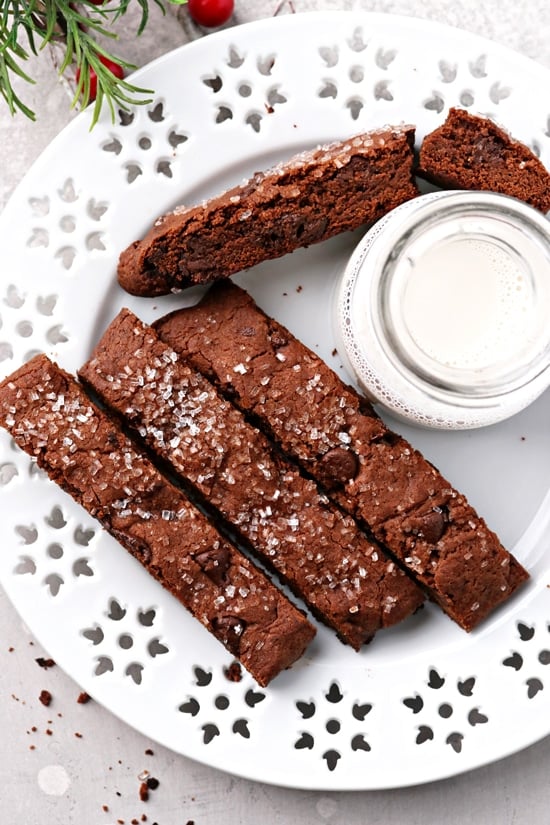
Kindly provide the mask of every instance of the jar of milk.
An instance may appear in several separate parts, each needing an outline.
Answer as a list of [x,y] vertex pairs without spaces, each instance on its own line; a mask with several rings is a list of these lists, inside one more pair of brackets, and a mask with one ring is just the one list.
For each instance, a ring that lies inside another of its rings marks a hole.
[[347,265],[337,295],[337,330],[341,352],[366,395],[400,417],[424,426],[451,429],[471,428],[495,423],[523,409],[550,385],[550,223],[541,213],[514,198],[487,192],[448,191],[426,194],[404,204],[378,222],[362,239]]

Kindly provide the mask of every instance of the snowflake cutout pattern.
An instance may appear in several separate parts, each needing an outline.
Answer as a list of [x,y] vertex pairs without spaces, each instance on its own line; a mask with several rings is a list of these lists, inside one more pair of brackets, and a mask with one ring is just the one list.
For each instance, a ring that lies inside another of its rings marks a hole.
[[[403,705],[423,721],[417,728],[416,744],[421,745],[435,739],[436,733],[436,723],[445,727],[442,735],[446,744],[450,746],[458,755],[462,750],[466,727],[474,728],[479,725],[485,724],[489,721],[488,716],[481,711],[479,707],[471,704],[476,684],[476,678],[472,676],[463,680],[457,680],[455,696],[447,696],[445,701],[441,701],[435,709],[435,716],[433,705],[433,696],[425,693],[426,700],[419,692],[403,699]],[[429,691],[439,691],[443,689],[446,683],[446,679],[440,675],[436,669],[432,668],[429,673],[426,685]],[[439,723],[438,718],[443,721]]]
[[89,197],[86,202],[85,216],[77,221],[72,205],[86,197],[75,184],[72,178],[67,178],[55,192],[55,196],[31,197],[28,202],[32,214],[33,224],[30,235],[27,240],[27,247],[38,252],[44,250],[53,251],[53,255],[63,269],[68,271],[72,269],[77,256],[84,256],[105,251],[105,238],[101,223],[103,217],[109,206],[105,201],[99,201],[93,197]]
[[[107,673],[121,670],[136,685],[141,686],[146,665],[169,652],[169,647],[157,634],[152,634],[148,629],[153,627],[157,614],[154,608],[138,608],[136,612],[137,625],[127,607],[123,607],[117,599],[112,598],[108,604],[104,620],[81,630],[81,635],[94,647],[99,648],[95,659],[96,665],[94,671],[94,676],[101,676]],[[139,661],[135,656],[133,651],[134,647],[140,648]]]
[[[335,737],[335,744],[328,747],[321,746],[323,758],[329,771],[335,771],[342,756],[343,748],[350,748],[352,752],[371,752],[371,746],[365,737],[364,731],[355,731],[350,740],[342,734],[343,723],[342,715],[345,705],[341,705],[345,697],[336,682],[332,682],[328,690],[323,696],[324,702],[298,700],[295,704],[303,720],[311,719],[319,710],[327,712],[327,718],[324,725],[324,729],[331,737]],[[351,708],[344,711],[346,717],[349,713],[354,721],[363,722],[372,709],[372,704],[355,702]],[[294,743],[294,749],[313,751],[316,747],[315,735],[307,730],[301,730],[298,738]],[[336,714],[337,705],[340,713]]]
[[66,519],[60,506],[55,505],[37,526],[34,522],[15,525],[15,532],[24,548],[12,573],[19,576],[40,576],[51,597],[57,597],[68,579],[85,580],[95,575],[89,555],[83,550],[75,554],[74,548],[89,548],[96,533],[96,528],[89,525],[70,524]]
[[274,82],[273,74],[276,69],[277,62],[275,54],[271,54],[255,57],[243,54],[233,45],[229,50],[223,70],[215,70],[201,81],[214,94],[215,108],[215,124],[222,124],[235,119],[241,119],[257,133],[261,130],[264,117],[273,115],[278,107],[286,103],[288,99],[287,93],[281,89],[281,84]]
[[[170,179],[174,176],[172,165],[180,147],[188,141],[189,135],[180,129],[167,113],[166,104],[162,101],[156,101],[149,107],[141,107],[133,111],[119,110],[119,130],[111,133],[110,137],[102,142],[101,147],[102,151],[117,159],[129,185],[145,178],[147,172]],[[136,130],[136,119],[141,122],[142,128]],[[125,131],[128,126],[132,126],[131,130]]]
[[[393,101],[394,97],[392,92],[389,71],[397,55],[397,50],[380,48],[376,50],[370,47],[361,27],[356,27],[343,45],[322,45],[318,51],[324,75],[317,91],[318,98],[329,100],[343,99],[344,104],[353,120],[357,120],[366,104],[367,98],[372,97],[377,101]],[[329,71],[338,66],[339,80]],[[346,67],[342,73],[342,65]]]
[[[206,670],[199,666],[195,666],[193,670],[196,689],[194,695],[188,695],[185,701],[178,708],[180,712],[198,720],[202,734],[203,744],[208,745],[221,735],[223,729],[246,740],[251,739],[250,720],[246,717],[266,698],[266,694],[254,688],[248,688],[244,694],[244,702],[246,706],[247,716],[242,716],[242,688],[234,686],[225,690],[219,690],[215,689],[212,670]],[[236,705],[239,715],[234,719]]]
[[59,299],[57,294],[50,292],[42,292],[32,296],[14,284],[8,284],[5,294],[0,300],[0,363],[19,359],[26,363],[34,354],[53,346],[57,347],[69,341],[69,333],[62,322],[59,310]]
[[[487,67],[487,57],[484,53],[468,62],[467,70],[472,79],[472,85],[462,89],[458,96],[458,104],[462,107],[467,109],[473,107],[476,102],[476,92],[474,88],[476,82],[484,80],[488,76]],[[459,71],[457,63],[451,63],[444,59],[438,61],[438,70],[441,83],[448,87],[456,83],[459,76]],[[491,103],[497,106],[504,100],[510,96],[512,90],[497,80],[492,83],[488,90],[488,96]],[[439,114],[445,109],[447,93],[440,90],[433,90],[431,96],[424,101],[425,108]],[[453,94],[453,106],[457,101]],[[485,94],[485,86],[482,90]]]
[[[529,675],[523,682],[526,686],[526,694],[528,699],[534,699],[545,687],[540,669],[550,664],[550,649],[543,646],[541,650],[537,643],[540,637],[536,635],[536,628],[523,622],[518,622],[516,626],[520,644],[517,650],[511,650],[509,655],[502,660],[502,665],[524,675],[527,670]],[[546,632],[550,634],[550,624],[546,624]],[[533,675],[538,671],[540,675]]]

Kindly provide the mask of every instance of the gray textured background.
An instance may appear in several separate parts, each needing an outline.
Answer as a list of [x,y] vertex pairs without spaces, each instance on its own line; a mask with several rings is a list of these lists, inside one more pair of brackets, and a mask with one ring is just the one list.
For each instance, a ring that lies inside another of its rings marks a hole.
[[[34,660],[44,654],[25,627],[0,590],[0,717],[1,819],[6,825],[109,824],[147,816],[147,823],[162,825],[212,825],[245,823],[323,825],[462,825],[471,821],[489,825],[542,825],[550,821],[550,737],[506,760],[453,779],[416,788],[388,792],[336,793],[290,791],[231,777],[164,750],[124,725],[95,703],[80,705],[75,702],[80,690],[58,667],[43,671]],[[294,0],[295,10],[354,8],[429,18],[489,37],[550,67],[550,6],[547,0],[375,0],[371,2]],[[0,175],[0,209],[36,157],[70,119],[67,94],[57,80],[46,55],[29,63],[28,71],[39,83],[23,89],[26,101],[38,112],[38,122],[33,125],[20,116],[12,119],[0,103],[0,143],[4,148]],[[119,51],[139,65],[203,33],[187,21],[185,9],[180,13],[181,27],[154,9],[149,27],[138,42],[132,35],[133,27],[126,22]],[[291,4],[277,0],[236,0],[235,23],[280,13],[290,13]],[[138,801],[138,776],[146,768],[161,782],[146,803]],[[38,701],[39,692],[46,687],[55,699],[48,709]],[[549,88],[539,92],[549,98]],[[144,754],[151,747],[154,755]]]

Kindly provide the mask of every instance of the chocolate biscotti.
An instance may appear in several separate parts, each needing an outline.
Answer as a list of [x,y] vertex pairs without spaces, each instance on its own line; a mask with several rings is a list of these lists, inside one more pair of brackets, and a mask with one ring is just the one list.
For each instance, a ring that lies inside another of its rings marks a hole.
[[424,138],[420,149],[418,174],[445,188],[492,191],[515,197],[531,205],[545,213],[550,210],[550,175],[542,163],[528,147],[513,138],[489,118],[473,115],[461,109],[451,108],[444,123]]
[[460,626],[470,631],[528,577],[528,573],[503,547],[478,514],[423,456],[403,438],[387,429],[367,402],[343,383],[327,365],[281,325],[264,314],[244,291],[229,282],[214,286],[198,306],[174,312],[154,324],[161,338],[204,373],[256,423],[267,431],[287,455],[298,461],[343,509],[368,528]]
[[380,628],[393,625],[417,609],[424,599],[422,592],[376,545],[366,539],[351,517],[346,517],[320,493],[314,483],[303,478],[298,471],[273,450],[265,436],[245,420],[241,412],[221,398],[211,383],[193,368],[178,360],[174,350],[159,339],[156,332],[127,310],[122,310],[105,332],[89,360],[79,371],[80,379],[145,442],[149,449],[187,484],[219,518],[220,514],[248,547],[306,602],[314,614],[356,650],[369,641]]
[[281,592],[234,547],[224,539],[178,488],[168,482],[107,415],[93,405],[75,380],[44,356],[39,354],[0,384],[0,424],[10,432],[18,446],[36,459],[39,466],[93,516],[246,667],[259,683],[263,686],[300,657],[315,633],[313,625]]
[[261,172],[242,184],[199,205],[178,208],[172,213],[158,219],[144,239],[135,242],[120,255],[118,278],[122,288],[135,295],[153,296],[227,277],[243,269],[374,221],[401,203],[417,195],[418,191],[413,178],[413,160],[414,126],[388,127],[302,153],[266,172]]

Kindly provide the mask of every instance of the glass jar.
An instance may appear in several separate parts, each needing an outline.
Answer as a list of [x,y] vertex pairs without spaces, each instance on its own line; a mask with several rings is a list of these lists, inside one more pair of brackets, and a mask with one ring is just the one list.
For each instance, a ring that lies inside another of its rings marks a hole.
[[336,296],[337,330],[341,352],[365,393],[397,416],[424,426],[447,429],[466,429],[495,423],[522,410],[550,385],[550,223],[541,213],[514,198],[487,192],[451,191],[426,194],[399,206],[370,229],[357,246],[345,270]]

